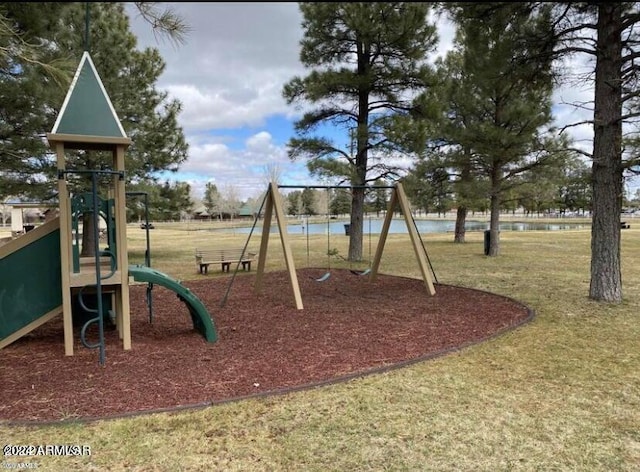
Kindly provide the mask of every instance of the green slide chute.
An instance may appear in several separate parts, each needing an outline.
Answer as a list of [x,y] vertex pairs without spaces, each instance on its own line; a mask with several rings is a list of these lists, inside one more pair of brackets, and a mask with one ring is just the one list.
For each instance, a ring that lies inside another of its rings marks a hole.
[[217,333],[213,322],[209,313],[201,301],[186,287],[166,274],[151,268],[140,265],[129,266],[129,275],[133,277],[135,281],[151,283],[163,286],[175,292],[181,301],[186,304],[190,312],[194,327],[197,331],[203,335],[208,342],[213,343],[217,341]]

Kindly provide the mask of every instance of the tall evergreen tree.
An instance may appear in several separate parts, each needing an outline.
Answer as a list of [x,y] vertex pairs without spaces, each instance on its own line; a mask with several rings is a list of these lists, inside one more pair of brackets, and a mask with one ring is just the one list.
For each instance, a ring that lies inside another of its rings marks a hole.
[[329,214],[336,216],[350,213],[351,207],[351,199],[349,194],[346,189],[339,188],[341,189],[335,189],[332,193],[330,201],[329,210]]
[[[55,186],[55,165],[43,137],[52,127],[68,87],[63,78],[70,79],[84,48],[86,3],[36,3],[14,2],[0,4],[0,32],[7,25],[9,33],[0,35],[0,138],[0,198],[13,195],[39,199],[52,194]],[[129,30],[128,18],[121,3],[91,3],[89,44],[94,62],[125,129],[134,142],[127,154],[127,175],[132,180],[148,178],[153,172],[160,170],[175,170],[186,157],[187,146],[177,122],[181,104],[174,100],[170,101],[165,93],[155,90],[155,83],[165,66],[156,49],[136,50],[136,38]],[[187,30],[181,19],[169,9],[162,11],[156,7],[139,2],[138,8],[155,28],[177,34],[176,41],[182,40],[181,31]],[[76,154],[70,163],[98,165],[100,157]]]
[[193,202],[191,198],[191,188],[189,184],[185,182],[177,182],[171,183],[166,180],[159,190],[159,199],[158,204],[160,208],[161,219],[165,221],[180,221],[184,215],[190,213],[193,207]]
[[433,159],[420,159],[410,170],[405,179],[406,191],[408,197],[414,206],[421,209],[427,213],[434,212],[441,214],[446,212],[451,208],[453,199],[453,186],[450,180],[450,174],[443,159],[431,158]]
[[600,301],[622,302],[620,215],[622,209],[623,187],[623,177],[626,170],[639,164],[638,152],[623,153],[623,124],[632,124],[640,115],[640,91],[637,86],[640,75],[638,60],[640,53],[640,36],[637,29],[640,19],[640,2],[567,2],[557,6],[553,41],[560,45],[555,51],[555,55],[577,54],[589,57],[594,65],[593,82],[594,86],[593,117],[589,122],[593,124],[594,136],[592,153],[583,153],[592,159],[592,214],[590,298]]
[[[550,18],[547,11],[534,12],[517,3],[509,4],[477,3],[456,2],[447,6],[458,27],[454,53],[460,56],[460,80],[455,89],[455,103],[462,119],[450,138],[471,154],[474,170],[487,177],[490,183],[490,221],[491,241],[489,255],[494,256],[499,254],[499,218],[503,195],[517,182],[520,175],[559,156],[555,139],[547,132],[552,120],[551,109],[552,77],[550,60],[539,56],[530,43],[522,41],[522,37],[548,30]],[[539,57],[539,61],[522,61],[533,53]]]
[[[42,4],[22,2],[0,3],[0,201],[10,196],[20,196],[29,191],[30,197],[38,199],[48,196],[42,184],[43,172],[47,165],[48,146],[42,138],[45,132],[50,131],[55,119],[56,109],[53,105],[64,93],[71,78],[76,61],[71,61],[69,55],[60,53],[51,38],[57,26],[48,19],[58,17],[71,7],[67,4],[57,3]],[[49,74],[53,69],[54,75]]]
[[[164,170],[177,171],[179,164],[186,160],[188,147],[181,128],[177,122],[177,116],[181,109],[180,101],[168,99],[168,93],[156,90],[155,85],[165,65],[156,48],[147,48],[141,51],[136,48],[136,38],[129,28],[129,21],[122,3],[96,3],[90,6],[89,19],[90,28],[88,34],[89,43],[85,45],[85,37],[76,33],[83,31],[87,13],[84,3],[67,10],[61,21],[71,28],[60,28],[56,37],[56,43],[61,49],[79,57],[82,49],[88,48],[94,63],[124,129],[133,142],[125,154],[126,175],[129,182],[135,182],[153,177],[156,172]],[[82,152],[68,155],[67,168],[98,168],[110,161],[110,157],[94,152]],[[84,231],[83,236],[83,254],[90,255],[93,245],[91,239],[93,233]],[[90,227],[92,214],[86,214],[83,218],[83,227]],[[180,216],[172,207],[170,218],[179,220]]]
[[555,180],[557,181],[559,176],[559,184],[557,187],[557,196],[556,201],[557,207],[561,210],[578,211],[583,213],[592,209],[591,168],[581,160],[570,162]]
[[[176,120],[182,106],[178,100],[168,98],[168,93],[156,89],[156,82],[166,66],[156,48],[136,49],[136,38],[130,30],[128,18],[121,3],[91,3],[90,16],[89,49],[94,63],[123,126],[132,143],[126,154],[127,175],[130,180],[143,179],[159,171],[177,171],[180,164],[186,160],[188,147],[181,128]],[[58,47],[79,58],[85,46],[83,35],[78,33],[84,29],[86,10],[82,4],[67,10],[59,21],[68,27],[58,29],[55,40]],[[96,165],[92,162],[86,162],[87,156],[77,156],[79,161],[71,162],[70,166]],[[61,100],[54,107],[59,110]]]
[[[296,102],[309,102],[316,108],[306,114],[294,125],[298,136],[289,141],[289,154],[292,159],[307,158],[309,171],[316,175],[334,177],[355,187],[352,192],[350,237],[348,258],[353,261],[362,259],[363,214],[365,189],[357,187],[395,173],[396,168],[384,158],[392,145],[384,134],[384,129],[392,115],[406,112],[411,106],[411,92],[428,86],[430,69],[425,60],[428,54],[434,50],[437,39],[435,28],[428,20],[430,5],[426,3],[388,2],[362,2],[340,3],[299,3],[303,18],[304,37],[301,42],[300,58],[304,65],[313,70],[305,77],[295,77],[283,88],[283,94],[289,104]],[[346,147],[313,133],[321,123],[333,125],[345,133]],[[355,139],[355,155],[349,151],[352,135]]]
[[[551,25],[553,31],[526,37],[521,40],[543,47],[543,55],[549,58],[562,59],[568,56],[588,59],[592,73],[581,73],[579,80],[568,71],[563,71],[561,78],[593,83],[594,89],[594,100],[576,104],[581,110],[593,106],[593,118],[567,127],[582,124],[592,124],[594,135],[592,153],[579,148],[575,150],[591,160],[592,213],[590,299],[617,303],[622,301],[622,285],[620,247],[620,214],[622,207],[625,172],[639,167],[640,159],[637,147],[622,145],[632,143],[637,137],[637,121],[640,116],[640,90],[637,86],[640,70],[638,63],[640,39],[638,30],[640,2],[558,2],[554,4],[554,16]],[[523,2],[529,9],[540,8],[540,2]],[[628,126],[623,138],[623,125]]]
[[385,181],[381,179],[374,182],[374,188],[370,193],[369,198],[371,202],[371,206],[372,210],[376,212],[376,216],[379,216],[381,211],[386,211],[388,206],[389,198],[389,189],[385,188],[375,188],[377,186],[382,187],[387,185]]
[[288,214],[293,216],[297,216],[301,213],[301,208],[302,192],[298,190],[290,192],[286,197],[286,200],[288,204]]

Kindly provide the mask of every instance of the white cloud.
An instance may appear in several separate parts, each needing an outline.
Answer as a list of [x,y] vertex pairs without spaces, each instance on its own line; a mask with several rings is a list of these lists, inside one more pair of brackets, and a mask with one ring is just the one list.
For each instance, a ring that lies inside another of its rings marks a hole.
[[183,112],[180,118],[180,122],[186,132],[191,132],[213,128],[220,129],[238,128],[244,126],[254,127],[264,125],[265,117],[278,112],[283,114],[287,111],[274,92],[273,87],[253,90],[244,88],[214,91],[202,88],[197,88],[194,84],[168,85],[166,89],[172,97],[177,98],[183,105]]
[[311,183],[303,165],[299,163],[293,163],[289,160],[285,147],[274,143],[271,134],[266,131],[261,131],[246,139],[240,149],[234,149],[222,142],[206,142],[201,136],[190,144],[190,156],[188,160],[181,168],[180,177],[191,184],[194,194],[201,196],[204,191],[204,187],[207,182],[213,182],[219,189],[230,185],[236,188],[241,198],[245,199],[256,195],[266,189],[268,176],[266,170],[269,165],[277,164],[282,172],[283,180]]
[[272,137],[267,131],[262,131],[246,140],[247,147],[250,149],[263,149],[261,148],[272,146]]
[[191,29],[184,44],[176,46],[166,40],[159,42],[152,32],[152,28],[137,15],[134,6],[128,6],[132,21],[132,29],[138,37],[139,47],[151,46],[159,49],[167,65],[166,70],[157,85],[182,102],[184,111],[181,116],[181,123],[187,133],[209,128],[230,128],[262,125],[266,117],[278,113],[288,116],[291,112],[281,95],[282,85],[303,70],[298,58],[298,45],[302,33],[300,27],[301,17],[296,3],[230,3],[208,2],[204,3],[163,3],[160,8],[170,7],[183,17]]
[[[132,3],[126,4],[131,16],[131,30],[137,35],[139,47],[157,47],[166,63],[166,69],[156,85],[182,102],[183,111],[178,118],[190,145],[189,158],[174,177],[188,181],[199,194],[208,180],[220,185],[231,184],[237,186],[243,198],[257,194],[265,187],[264,166],[277,163],[283,172],[283,180],[292,184],[311,184],[315,180],[309,176],[303,163],[289,161],[280,132],[278,144],[274,139],[277,130],[267,128],[269,118],[279,115],[290,119],[299,116],[301,110],[288,106],[282,96],[282,86],[296,75],[304,75],[305,71],[299,60],[299,43],[302,37],[301,18],[297,3],[226,3],[222,2],[184,3],[160,3],[161,8],[170,7],[183,17],[191,29],[185,44],[177,46],[166,40],[157,40],[150,25],[141,19]],[[589,84],[575,82],[563,84],[554,94],[554,113],[558,126],[591,119],[591,112],[568,105],[591,100],[593,95]],[[452,46],[455,28],[445,16],[432,18],[438,23],[440,41],[433,55],[442,57]],[[567,129],[585,150],[590,150],[593,129],[589,124]],[[583,58],[577,57],[565,64],[566,70],[578,75],[586,70]],[[242,129],[247,139],[238,146],[236,129]]]

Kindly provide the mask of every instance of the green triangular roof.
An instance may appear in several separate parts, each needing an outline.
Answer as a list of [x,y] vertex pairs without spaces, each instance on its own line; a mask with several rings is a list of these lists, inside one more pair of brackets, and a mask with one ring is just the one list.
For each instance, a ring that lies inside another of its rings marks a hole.
[[64,134],[92,136],[127,138],[123,128],[91,58],[86,50],[81,59],[52,131],[53,134]]

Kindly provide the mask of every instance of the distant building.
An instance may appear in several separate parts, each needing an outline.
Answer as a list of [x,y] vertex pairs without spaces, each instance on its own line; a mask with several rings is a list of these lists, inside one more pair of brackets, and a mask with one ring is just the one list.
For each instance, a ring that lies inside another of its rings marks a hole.
[[[38,202],[29,202],[17,200],[8,200],[3,203],[3,224],[10,221],[11,227],[12,235],[18,235],[30,230],[45,220],[45,213],[49,205]],[[7,213],[10,215],[7,219]]]
[[214,220],[218,219],[225,220],[246,219],[251,220],[255,218],[256,211],[251,204],[243,204],[238,211],[232,214],[227,211],[223,211],[219,214],[212,215],[207,212],[204,205],[200,205],[195,208],[192,214],[193,220]]

